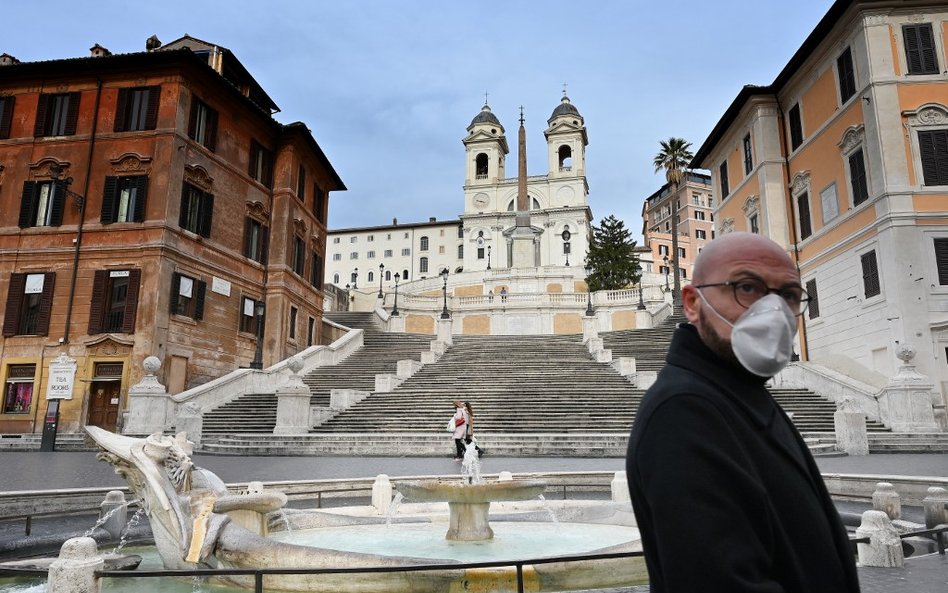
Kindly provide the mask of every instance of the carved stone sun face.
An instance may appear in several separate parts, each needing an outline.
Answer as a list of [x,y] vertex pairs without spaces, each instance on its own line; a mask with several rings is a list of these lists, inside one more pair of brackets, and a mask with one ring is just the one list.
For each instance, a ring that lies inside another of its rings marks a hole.
[[481,209],[486,208],[489,203],[489,197],[483,193],[479,193],[473,197],[472,202],[474,206]]

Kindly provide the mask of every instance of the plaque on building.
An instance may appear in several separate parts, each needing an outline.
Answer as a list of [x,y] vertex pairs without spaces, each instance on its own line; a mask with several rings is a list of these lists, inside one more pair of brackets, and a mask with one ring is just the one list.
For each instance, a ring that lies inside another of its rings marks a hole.
[[72,399],[73,389],[76,370],[77,369],[76,360],[63,353],[49,364],[49,377],[47,385],[47,399]]
[[230,296],[231,292],[231,282],[217,277],[213,277],[212,282],[211,291],[226,296]]

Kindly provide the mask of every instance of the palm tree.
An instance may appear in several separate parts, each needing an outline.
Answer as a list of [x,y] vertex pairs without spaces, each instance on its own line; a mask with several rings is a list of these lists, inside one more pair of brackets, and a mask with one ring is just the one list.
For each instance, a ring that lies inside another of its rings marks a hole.
[[673,306],[676,310],[680,308],[680,278],[678,256],[678,213],[677,198],[678,190],[693,156],[690,150],[691,143],[681,138],[671,137],[666,141],[660,141],[661,150],[655,157],[653,162],[656,172],[663,170],[671,187],[672,207],[672,223],[671,227],[672,237],[672,255],[669,259],[669,263],[673,268],[674,285],[672,294],[673,300]]

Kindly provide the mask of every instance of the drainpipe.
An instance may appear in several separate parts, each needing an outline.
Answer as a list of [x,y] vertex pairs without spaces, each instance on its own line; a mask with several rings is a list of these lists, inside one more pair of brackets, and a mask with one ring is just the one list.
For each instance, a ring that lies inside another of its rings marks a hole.
[[[800,259],[798,243],[796,239],[798,232],[796,225],[796,210],[791,190],[789,155],[790,150],[787,150],[783,160],[783,168],[786,186],[786,194],[789,206],[791,239],[793,245],[794,263],[799,276],[800,274]],[[800,330],[801,358],[809,361],[808,352],[807,329],[805,315],[800,315]],[[778,110],[781,138],[781,142],[787,142],[784,113],[778,97],[775,92],[774,97]],[[789,149],[789,145],[785,146]]]
[[70,329],[78,271],[79,258],[82,241],[85,209],[89,190],[93,156],[97,127],[102,86],[102,79],[97,77],[97,86],[92,129],[87,158],[86,172],[81,201],[79,205],[79,221],[75,243],[71,282],[64,329],[63,344],[69,344]]

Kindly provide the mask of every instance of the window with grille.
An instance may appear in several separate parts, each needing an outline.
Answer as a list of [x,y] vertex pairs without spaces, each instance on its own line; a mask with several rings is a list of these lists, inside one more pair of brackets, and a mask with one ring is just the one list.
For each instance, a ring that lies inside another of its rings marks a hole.
[[860,256],[862,270],[865,298],[869,298],[880,294],[881,290],[879,274],[875,251],[870,251]]
[[419,273],[427,273],[428,271],[428,258],[426,257],[421,257],[419,261]]
[[753,158],[750,134],[747,134],[743,139],[744,170],[745,174],[750,174],[753,168]]
[[427,251],[429,248],[429,238],[426,236],[422,236],[420,239],[420,251]]

